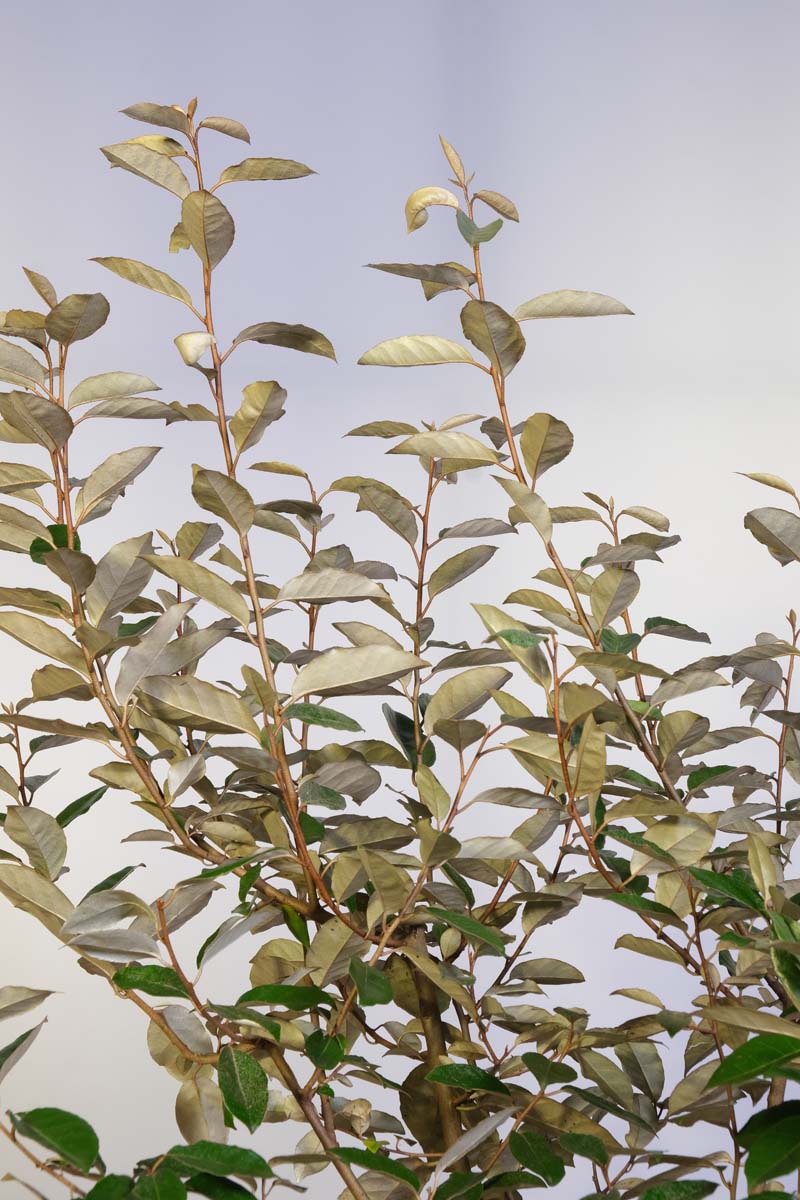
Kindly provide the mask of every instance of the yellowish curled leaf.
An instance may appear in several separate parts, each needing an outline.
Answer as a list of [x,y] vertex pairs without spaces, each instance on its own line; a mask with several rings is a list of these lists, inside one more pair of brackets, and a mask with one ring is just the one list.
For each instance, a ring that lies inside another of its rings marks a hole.
[[428,218],[427,208],[434,205],[440,205],[449,206],[457,209],[459,205],[457,197],[447,189],[434,186],[420,188],[413,192],[406,201],[405,212],[408,233],[412,232],[422,227],[426,222]]

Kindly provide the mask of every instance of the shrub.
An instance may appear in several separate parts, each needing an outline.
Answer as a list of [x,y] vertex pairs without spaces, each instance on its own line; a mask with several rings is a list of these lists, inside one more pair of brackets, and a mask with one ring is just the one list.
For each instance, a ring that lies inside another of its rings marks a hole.
[[[452,209],[468,262],[371,265],[421,284],[426,302],[459,304],[463,340],[416,334],[380,342],[359,359],[367,366],[461,365],[484,373],[495,415],[421,423],[380,417],[352,431],[420,464],[418,491],[410,498],[378,476],[312,480],[302,467],[251,454],[283,413],[287,393],[275,379],[245,384],[240,401],[223,394],[230,358],[247,342],[334,358],[332,343],[313,327],[269,321],[248,325],[226,349],[216,336],[213,279],[235,239],[228,184],[299,179],[312,171],[295,160],[249,157],[212,178],[200,148],[215,134],[250,142],[238,121],[197,117],[195,100],[185,108],[137,103],[125,113],[160,130],[103,149],[109,162],[171,193],[171,250],[192,260],[192,290],[157,267],[119,257],[95,260],[115,275],[168,297],[192,314],[175,342],[197,388],[191,403],[160,399],[149,377],[118,370],[72,381],[71,347],[103,326],[110,308],[103,294],[58,296],[46,277],[27,269],[42,311],[6,311],[0,341],[0,437],[38,457],[1,465],[0,547],[33,560],[38,585],[1,588],[0,631],[49,660],[33,672],[29,696],[3,709],[5,810],[0,892],[76,953],[78,964],[127,1003],[154,1060],[180,1082],[175,1112],[183,1140],[109,1175],[86,1117],[51,1107],[11,1112],[2,1132],[52,1178],[95,1200],[258,1196],[324,1169],[348,1197],[389,1200],[419,1194],[442,1200],[512,1197],[565,1182],[560,1194],[681,1200],[760,1186],[800,1166],[800,1110],[784,1089],[800,1076],[800,895],[786,879],[798,810],[787,781],[800,782],[799,714],[791,709],[798,622],[733,654],[706,654],[677,668],[659,665],[664,637],[694,646],[710,640],[677,616],[633,617],[639,571],[678,541],[663,514],[585,493],[578,504],[552,507],[541,494],[545,474],[569,455],[573,436],[562,420],[541,411],[517,423],[509,410],[508,379],[525,351],[525,320],[627,314],[626,305],[595,292],[554,291],[507,310],[487,297],[483,250],[519,213],[503,194],[472,188],[458,153],[441,141],[453,179],[412,193],[405,206],[409,232],[422,227],[435,205]],[[70,446],[96,418],[207,422],[206,465],[192,468],[193,515],[173,534],[157,530],[104,546],[96,526],[157,455],[156,446],[124,446],[79,480],[70,475]],[[145,873],[116,868],[87,892],[63,877],[72,822],[88,822],[111,789],[130,797],[143,817],[142,841],[161,839],[172,853],[173,884],[151,902]],[[617,1024],[593,1025],[582,965],[581,916],[588,906],[622,929],[615,948],[675,970],[673,999],[626,986]],[[103,757],[82,796],[55,812],[39,755],[89,739]],[[326,531],[342,492],[382,523],[387,562],[360,560]],[[800,517],[777,507],[749,512],[744,524],[782,566],[800,559]],[[481,600],[498,538],[515,538],[525,565],[505,609]],[[209,996],[202,967],[243,935],[255,943],[250,975]],[[719,728],[684,703],[715,686],[738,687],[747,722]],[[450,590],[472,580],[471,640],[448,641]],[[276,537],[295,545],[300,571],[278,588],[262,574]],[[0,1017],[18,1018],[51,994],[16,983],[0,988]],[[436,520],[439,489],[456,483],[463,493],[463,521],[442,530]],[[294,1121],[296,1147],[269,1163],[263,1123]],[[588,531],[584,559],[570,567],[558,549],[560,525],[580,523]],[[498,516],[473,512],[471,479],[487,472],[497,484]],[[41,1021],[0,1050],[2,1079],[43,1032]],[[537,954],[538,931],[559,920],[566,961]],[[680,1151],[677,1128],[710,1124],[701,1155]],[[224,896],[229,916],[211,932],[202,920],[211,895]],[[177,953],[173,934],[184,926],[194,935],[195,958]],[[766,474],[751,478],[800,502],[790,484]],[[731,761],[739,744],[758,747],[759,765]],[[475,837],[464,814],[477,806],[490,832]],[[667,1094],[664,1069],[682,1071],[686,1077]],[[224,665],[225,682],[210,683],[208,661]],[[685,978],[695,997],[678,1011]],[[265,474],[279,480],[266,500]]]

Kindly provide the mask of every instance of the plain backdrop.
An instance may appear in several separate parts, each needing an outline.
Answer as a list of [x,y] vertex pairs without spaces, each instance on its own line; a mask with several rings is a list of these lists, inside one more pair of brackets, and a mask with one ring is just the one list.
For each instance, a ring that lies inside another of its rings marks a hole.
[[[197,94],[200,113],[233,116],[248,124],[253,146],[208,134],[207,155],[220,167],[250,154],[300,158],[319,174],[292,184],[238,184],[223,195],[237,219],[237,244],[217,274],[217,311],[222,340],[256,320],[303,322],[323,330],[335,343],[339,363],[257,347],[244,348],[232,369],[237,384],[276,376],[289,391],[288,416],[271,430],[258,456],[299,461],[323,485],[339,474],[378,474],[420,495],[414,466],[381,457],[383,445],[340,437],[358,423],[379,417],[441,420],[455,412],[492,412],[485,376],[458,367],[392,372],[355,366],[358,355],[378,340],[414,331],[460,337],[454,296],[426,305],[417,284],[362,269],[367,261],[441,261],[464,255],[450,211],[440,210],[409,240],[402,215],[405,198],[414,188],[447,180],[437,134],[455,144],[478,184],[511,195],[522,213],[484,252],[489,296],[509,309],[541,292],[566,287],[605,291],[630,305],[635,318],[528,323],[528,351],[509,388],[513,418],[548,410],[570,423],[577,437],[574,454],[542,487],[550,503],[576,502],[584,488],[667,512],[682,540],[661,565],[645,565],[639,614],[671,616],[712,632],[715,651],[736,650],[764,629],[777,630],[796,593],[796,572],[779,568],[742,528],[747,508],[781,501],[735,473],[770,470],[799,483],[797,440],[800,169],[799,8],[792,2],[594,0],[492,4],[446,0],[416,6],[343,0],[120,4],[83,0],[76,5],[4,6],[0,301],[4,308],[36,305],[20,266],[45,272],[61,293],[104,290],[113,308],[107,327],[73,353],[73,379],[111,369],[139,370],[160,382],[165,399],[203,400],[204,381],[181,365],[171,338],[193,327],[179,307],[110,276],[88,259],[107,254],[143,259],[197,286],[196,264],[166,253],[176,199],[106,164],[96,147],[146,132],[117,113],[135,100],[184,104]],[[158,1153],[178,1137],[172,1114],[177,1085],[145,1055],[143,1016],[81,970],[35,921],[5,906],[1,982],[56,989],[42,1036],[2,1090],[3,1109],[53,1104],[83,1113],[96,1124],[108,1164],[126,1170],[137,1156]],[[172,531],[190,514],[190,464],[219,465],[212,427],[95,421],[82,429],[73,460],[78,475],[124,444],[162,443],[161,457],[107,519],[86,528],[90,553],[154,526]],[[146,845],[117,845],[144,821],[120,793],[111,793],[91,817],[75,824],[65,888],[75,898],[123,862],[153,864],[147,898],[179,876],[175,858]],[[638,1009],[608,994],[619,985],[658,987],[672,972],[628,954],[608,956],[618,930],[589,903],[590,919],[543,933],[540,952],[590,960],[591,989],[566,993],[601,1019]],[[500,600],[543,566],[529,542],[507,538],[474,599]],[[61,769],[40,795],[52,812],[89,788],[90,750],[49,756],[47,770]],[[503,510],[492,485],[465,481],[443,498],[440,522]],[[340,501],[335,532],[362,557],[392,553],[372,517],[352,524],[353,500]],[[35,659],[3,645],[0,702],[22,695]],[[236,987],[255,943],[211,963],[204,987]],[[444,636],[481,636],[466,606],[467,584],[441,615]],[[299,560],[272,542],[263,568],[276,583],[299,569]],[[270,1153],[289,1144],[285,1127],[273,1127],[252,1142]],[[736,698],[730,694],[702,701],[736,724]],[[32,1178],[19,1157],[4,1144],[0,1166]],[[592,548],[570,529],[564,542],[577,559]],[[5,555],[2,583],[16,582],[17,560]],[[261,476],[257,498],[277,493]]]

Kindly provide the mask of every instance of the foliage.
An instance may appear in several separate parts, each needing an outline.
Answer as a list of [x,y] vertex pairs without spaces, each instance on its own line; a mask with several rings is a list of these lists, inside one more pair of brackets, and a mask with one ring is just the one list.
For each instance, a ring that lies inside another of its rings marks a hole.
[[[184,1142],[109,1174],[87,1118],[49,1106],[10,1114],[3,1132],[52,1178],[93,1199],[263,1196],[323,1170],[338,1174],[343,1197],[486,1200],[593,1178],[594,1196],[687,1200],[723,1189],[733,1198],[800,1167],[800,1104],[784,1093],[800,1076],[800,897],[786,878],[798,812],[787,781],[800,782],[800,715],[791,705],[798,622],[735,653],[692,655],[710,639],[676,616],[632,616],[640,575],[677,542],[664,515],[640,504],[621,508],[591,491],[570,507],[547,504],[543,475],[570,454],[573,434],[559,418],[539,411],[515,424],[508,410],[508,378],[525,352],[525,320],[628,314],[627,306],[598,292],[552,291],[509,310],[487,297],[483,255],[518,209],[497,191],[474,191],[457,152],[442,141],[453,179],[412,193],[405,208],[410,233],[439,205],[465,247],[464,262],[371,264],[376,270],[420,283],[426,301],[461,306],[458,340],[432,335],[393,336],[363,353],[361,364],[401,367],[455,363],[483,373],[494,416],[457,415],[439,424],[380,417],[352,431],[420,464],[419,492],[411,499],[381,477],[345,477],[320,485],[300,465],[252,458],[288,398],[276,379],[249,381],[236,402],[222,389],[246,342],[335,358],[327,336],[303,324],[255,320],[223,347],[214,318],[214,275],[235,242],[228,183],[301,179],[313,172],[295,160],[247,158],[212,178],[200,149],[212,133],[250,142],[244,126],[228,118],[197,119],[195,100],[186,107],[134,104],[126,114],[158,130],[103,149],[110,164],[169,191],[170,250],[194,262],[186,285],[158,267],[113,256],[95,260],[110,272],[182,305],[189,326],[174,342],[197,387],[191,402],[161,399],[151,378],[119,369],[71,381],[71,347],[101,328],[110,310],[103,294],[58,296],[44,275],[26,270],[41,305],[2,314],[0,438],[37,458],[1,464],[0,547],[30,560],[37,584],[0,589],[0,631],[49,661],[33,671],[29,696],[2,708],[5,808],[0,892],[76,954],[78,964],[126,1003],[153,1060],[177,1081],[176,1119]],[[71,446],[100,418],[209,423],[204,464],[193,467],[194,514],[175,532],[148,531],[102,547],[96,525],[154,460],[158,447],[124,445],[79,480],[70,475]],[[81,898],[65,873],[73,821],[89,821],[111,791],[127,796],[143,816],[138,840],[166,842],[175,882],[151,900],[146,875],[116,868]],[[622,929],[616,949],[667,965],[697,993],[680,1011],[641,986],[618,991],[645,1011],[609,1026],[593,1024],[580,956],[580,915],[591,908]],[[101,759],[84,794],[52,813],[40,755],[90,739]],[[360,559],[328,534],[334,505],[350,495],[381,524],[393,563]],[[772,506],[749,512],[744,523],[781,566],[800,560],[800,516]],[[482,602],[480,579],[502,537],[518,538],[524,576],[502,607]],[[253,942],[250,977],[209,996],[202,967],[242,936]],[[717,728],[688,702],[715,687],[737,688],[745,722]],[[447,640],[448,592],[473,575],[472,640]],[[267,1123],[294,1122],[291,1144],[271,1159],[236,1142]],[[0,1017],[17,1019],[48,1000],[49,992],[14,983],[0,989]],[[278,587],[261,573],[276,537],[297,546],[298,573]],[[453,484],[464,490],[463,522],[437,533],[436,496]],[[0,1049],[2,1080],[45,1032],[41,1021]],[[500,517],[470,510],[476,471],[496,481]],[[560,920],[571,963],[537,954],[537,932]],[[587,529],[583,559],[570,567],[558,547],[563,524]],[[675,1132],[704,1123],[703,1154],[676,1150]],[[689,645],[682,666],[662,665],[663,638]],[[209,933],[202,914],[215,893],[230,915]],[[176,953],[172,935],[182,926],[194,933],[195,962]],[[463,815],[480,805],[492,832],[469,837]],[[753,481],[799,498],[785,480],[753,473]],[[666,1093],[665,1068],[682,1071],[684,1079]],[[739,761],[738,747],[753,745],[758,765]]]

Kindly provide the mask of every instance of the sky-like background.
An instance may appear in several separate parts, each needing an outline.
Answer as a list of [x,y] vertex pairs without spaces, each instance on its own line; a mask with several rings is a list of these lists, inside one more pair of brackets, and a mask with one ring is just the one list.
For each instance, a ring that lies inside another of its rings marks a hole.
[[[190,328],[179,307],[107,275],[90,257],[119,254],[159,265],[194,286],[194,265],[166,254],[177,205],[175,198],[107,165],[96,147],[146,132],[117,113],[135,100],[183,104],[197,94],[201,113],[238,117],[251,129],[253,147],[208,135],[208,155],[221,166],[251,154],[298,158],[319,174],[297,183],[236,185],[223,194],[237,221],[237,244],[218,272],[217,310],[223,339],[256,320],[303,322],[327,332],[337,347],[338,363],[249,346],[236,361],[239,383],[276,376],[289,390],[288,416],[270,433],[263,456],[300,461],[322,485],[339,474],[372,473],[416,487],[413,467],[380,458],[382,446],[339,436],[373,417],[442,420],[453,412],[492,412],[484,375],[459,368],[387,372],[355,366],[358,355],[378,340],[415,331],[461,337],[453,296],[426,305],[416,284],[362,269],[368,261],[443,261],[463,254],[451,212],[440,210],[409,240],[403,220],[403,202],[415,187],[447,181],[437,133],[454,143],[479,185],[511,195],[522,213],[484,252],[489,296],[509,309],[539,293],[566,286],[611,293],[632,307],[636,318],[527,324],[528,351],[509,389],[514,420],[543,409],[566,419],[576,434],[575,452],[542,489],[552,504],[575,500],[584,488],[667,512],[684,541],[644,575],[640,613],[668,615],[713,632],[715,649],[732,650],[778,624],[798,593],[795,573],[780,570],[742,527],[746,509],[781,501],[735,472],[772,471],[798,483],[797,442],[800,175],[798,156],[800,8],[790,2],[603,0],[395,3],[320,0],[117,4],[84,0],[75,5],[4,6],[0,299],[3,308],[33,305],[21,265],[43,271],[63,293],[104,290],[113,308],[106,328],[74,352],[74,378],[121,368],[153,376],[169,399],[202,399],[202,380],[181,365],[171,339]],[[44,1034],[2,1093],[3,1109],[52,1103],[94,1118],[108,1159],[118,1169],[172,1141],[175,1084],[144,1057],[141,1015],[115,1001],[31,920],[5,908],[2,982],[61,988]],[[186,515],[191,461],[218,466],[208,428],[96,422],[84,428],[73,465],[80,474],[123,443],[163,443],[158,465],[88,538],[94,550],[155,526],[174,529]],[[116,793],[119,806],[76,834],[71,868],[76,895],[123,861],[142,861],[142,847],[115,848],[138,824]],[[493,563],[487,598],[501,598],[542,566],[506,546]],[[500,511],[489,482],[445,498],[442,518]],[[599,1006],[610,987],[644,982],[641,960],[608,967],[595,947]],[[79,754],[43,795],[55,810],[86,788]],[[32,662],[4,647],[0,701],[23,693]],[[377,528],[341,517],[339,531],[365,556],[383,551]],[[265,567],[277,582],[299,567],[288,555]],[[0,1149],[0,1166],[18,1169],[10,1148]]]

